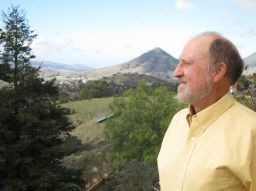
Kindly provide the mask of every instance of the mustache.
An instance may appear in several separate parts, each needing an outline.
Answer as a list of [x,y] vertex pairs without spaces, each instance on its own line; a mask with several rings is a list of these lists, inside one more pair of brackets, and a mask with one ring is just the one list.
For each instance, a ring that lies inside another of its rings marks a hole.
[[177,78],[173,78],[175,82],[180,84],[181,83],[186,83],[186,80],[183,78],[181,77],[179,78],[175,77]]

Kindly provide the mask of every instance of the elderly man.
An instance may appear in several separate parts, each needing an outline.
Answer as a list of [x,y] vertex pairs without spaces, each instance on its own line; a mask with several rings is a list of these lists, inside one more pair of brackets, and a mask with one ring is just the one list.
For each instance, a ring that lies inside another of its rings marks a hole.
[[177,96],[179,101],[189,104],[189,108],[181,110],[174,116],[164,137],[158,159],[158,163],[161,191],[246,191],[256,191],[256,113],[234,100],[230,92],[230,86],[234,84],[242,73],[243,67],[243,62],[236,48],[230,41],[219,34],[214,32],[208,32],[192,38],[185,46],[181,54],[179,63],[174,73],[174,77],[179,80],[178,92]]

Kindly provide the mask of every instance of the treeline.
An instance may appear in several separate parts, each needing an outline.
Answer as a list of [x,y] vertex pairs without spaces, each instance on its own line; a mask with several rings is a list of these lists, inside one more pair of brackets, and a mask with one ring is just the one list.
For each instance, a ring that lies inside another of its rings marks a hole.
[[249,76],[242,75],[234,86],[234,90],[233,93],[236,99],[240,102],[248,107],[253,110],[256,111],[256,73],[253,74]]
[[170,91],[175,91],[177,86],[178,85],[174,82],[170,82],[159,79],[152,76],[145,75],[143,74],[131,73],[123,74],[119,73],[113,75],[109,77],[104,77],[101,79],[87,82],[81,90],[80,95],[80,99],[90,99],[94,98],[111,97],[116,97],[121,96],[127,92],[125,91],[131,90],[135,90],[140,82],[142,81],[149,86],[153,88],[156,88],[161,86],[165,87]]

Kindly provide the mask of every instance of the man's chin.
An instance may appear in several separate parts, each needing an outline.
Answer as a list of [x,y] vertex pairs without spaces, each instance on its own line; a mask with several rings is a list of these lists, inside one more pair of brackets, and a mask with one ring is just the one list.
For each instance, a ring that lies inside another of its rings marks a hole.
[[177,89],[178,94],[182,95],[183,93],[184,95],[184,92],[186,89],[184,85],[185,84],[180,84]]
[[182,103],[186,103],[189,104],[189,99],[185,96],[179,93],[178,92],[177,97],[178,101]]

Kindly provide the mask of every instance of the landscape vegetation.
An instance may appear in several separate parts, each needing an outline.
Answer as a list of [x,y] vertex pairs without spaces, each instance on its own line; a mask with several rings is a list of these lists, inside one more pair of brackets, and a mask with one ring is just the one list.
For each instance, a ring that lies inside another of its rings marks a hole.
[[[2,20],[4,27],[0,29],[0,190],[9,191],[36,191],[57,190],[66,191],[77,190],[116,190],[120,191],[141,190],[147,191],[159,189],[156,161],[162,139],[172,117],[175,113],[186,105],[178,103],[175,97],[176,93],[177,82],[172,79],[172,74],[179,61],[160,48],[155,48],[125,63],[105,68],[95,69],[79,66],[72,68],[57,64],[37,63],[33,60],[36,56],[32,54],[31,44],[37,35],[30,28],[23,10],[15,6],[11,6],[7,12],[3,12]],[[256,111],[256,53],[245,59],[246,69],[243,75],[231,90],[236,99]]]

